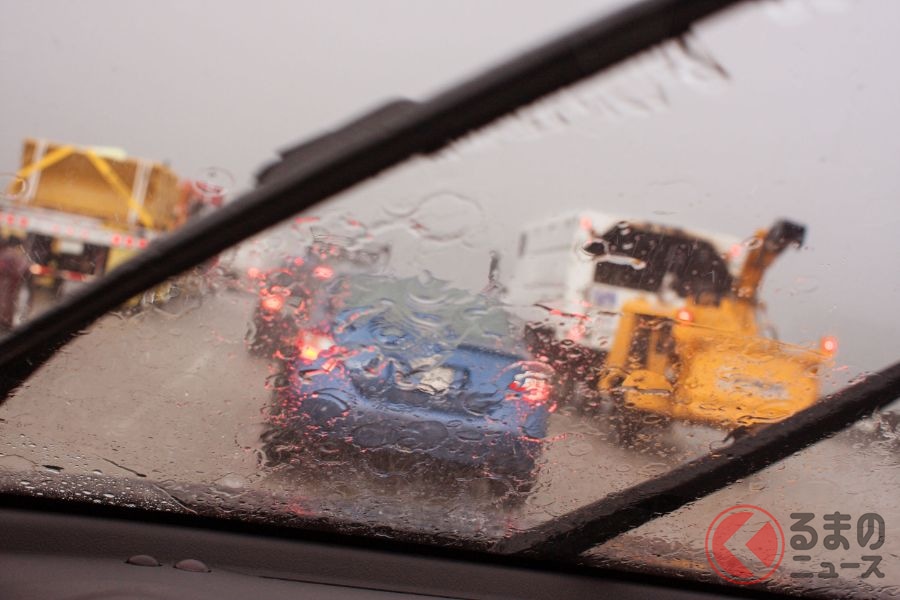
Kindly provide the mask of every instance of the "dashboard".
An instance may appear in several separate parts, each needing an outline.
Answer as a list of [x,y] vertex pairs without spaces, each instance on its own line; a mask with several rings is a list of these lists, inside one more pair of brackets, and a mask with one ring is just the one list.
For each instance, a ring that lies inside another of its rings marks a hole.
[[0,530],[4,531],[0,548],[0,596],[6,600],[32,599],[57,600],[217,600],[265,598],[269,600],[306,598],[339,599],[449,598],[494,599],[569,598],[615,598],[619,600],[653,597],[659,600],[699,598],[776,597],[747,590],[694,585],[681,581],[606,572],[564,571],[487,557],[443,555],[428,548],[380,546],[376,539],[369,546],[303,538],[304,531],[273,535],[162,522],[144,522],[95,514],[75,514],[18,507],[0,509]]

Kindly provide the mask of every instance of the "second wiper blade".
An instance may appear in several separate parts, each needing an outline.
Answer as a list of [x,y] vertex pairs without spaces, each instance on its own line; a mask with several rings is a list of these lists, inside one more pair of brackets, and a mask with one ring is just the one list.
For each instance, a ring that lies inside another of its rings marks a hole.
[[845,428],[859,419],[900,398],[900,363],[897,363],[824,399],[781,422],[768,426],[756,433],[737,440],[727,448],[704,456],[651,479],[614,493],[588,505],[502,540],[492,549],[498,553],[535,555],[556,561],[564,561],[652,520],[667,514],[759,471]]

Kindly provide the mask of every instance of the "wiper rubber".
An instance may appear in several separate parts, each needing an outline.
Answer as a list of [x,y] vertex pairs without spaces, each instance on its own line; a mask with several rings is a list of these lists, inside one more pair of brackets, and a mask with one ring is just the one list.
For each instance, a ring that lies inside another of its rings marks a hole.
[[533,555],[554,560],[567,560],[634,528],[673,511],[755,473],[839,431],[900,397],[900,362],[879,372],[874,373],[785,420],[738,439],[725,449],[713,452],[661,475],[607,496],[595,502],[502,540],[492,550],[499,553]]
[[594,21],[446,91],[423,103],[413,103],[382,127],[373,127],[366,118],[338,132],[341,143],[312,144],[304,160],[223,208],[151,244],[146,250],[0,340],[0,398],[5,398],[55,352],[106,313],[140,293],[212,257],[231,246],[417,154],[435,152],[460,137],[553,92],[599,72],[665,40],[684,35],[694,23],[714,13],[747,0],[644,0]]

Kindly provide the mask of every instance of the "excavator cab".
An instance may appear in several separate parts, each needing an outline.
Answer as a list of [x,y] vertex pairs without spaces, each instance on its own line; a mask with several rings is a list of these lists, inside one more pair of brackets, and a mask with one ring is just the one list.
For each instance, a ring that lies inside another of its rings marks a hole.
[[700,422],[728,429],[777,422],[811,405],[817,398],[820,366],[830,358],[829,353],[790,345],[762,336],[757,318],[758,290],[766,270],[786,248],[802,245],[806,228],[790,221],[777,221],[770,229],[758,231],[743,247],[747,251],[737,275],[732,275],[726,261],[736,261],[738,253],[710,254],[711,243],[678,230],[630,225],[628,229],[634,239],[617,244],[606,239],[592,242],[585,249],[596,256],[600,264],[639,266],[637,277],[652,278],[643,285],[655,292],[625,302],[599,382],[600,392],[610,397],[619,413],[616,422],[622,433],[632,433],[646,423],[664,423],[673,420]]

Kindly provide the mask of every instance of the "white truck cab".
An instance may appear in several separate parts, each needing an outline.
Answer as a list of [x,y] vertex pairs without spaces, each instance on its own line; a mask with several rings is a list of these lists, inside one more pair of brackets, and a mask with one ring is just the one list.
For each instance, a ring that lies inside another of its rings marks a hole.
[[694,231],[592,211],[581,211],[527,226],[520,234],[514,272],[507,290],[506,301],[513,307],[541,306],[551,311],[557,339],[568,339],[581,345],[600,350],[605,348],[615,331],[622,306],[629,300],[642,296],[652,296],[661,303],[675,305],[683,301],[686,288],[700,286],[720,294],[727,293],[731,278],[739,273],[746,250],[738,237]]

